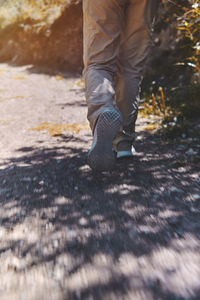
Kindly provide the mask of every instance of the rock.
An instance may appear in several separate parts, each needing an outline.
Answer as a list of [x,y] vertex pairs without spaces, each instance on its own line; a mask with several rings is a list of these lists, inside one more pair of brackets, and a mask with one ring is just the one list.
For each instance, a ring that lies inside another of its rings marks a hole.
[[195,151],[191,148],[186,152],[186,155],[190,156],[194,156],[195,155]]
[[192,197],[194,200],[199,200],[200,199],[200,195],[198,194],[193,194]]
[[10,171],[14,170],[15,166],[13,166],[13,165],[9,167],[8,170]]
[[10,189],[8,188],[0,188],[0,195],[4,194],[5,193],[10,191]]
[[23,216],[27,215],[26,214],[26,211],[25,210],[21,210],[21,211],[20,215]]
[[178,217],[173,217],[169,220],[169,224],[172,226],[176,226],[181,224],[182,222],[182,218]]
[[22,182],[26,182],[24,183],[31,182],[31,178],[29,177],[24,177],[19,180]]
[[153,201],[157,201],[160,197],[160,195],[158,194],[154,194],[152,198]]
[[59,193],[57,189],[53,189],[52,192],[54,195],[58,195],[58,193]]
[[45,212],[43,211],[41,211],[40,214],[40,218],[44,219],[46,216]]
[[59,245],[58,240],[54,240],[53,242],[53,246],[54,248],[58,248]]
[[6,199],[10,198],[11,197],[11,193],[10,192],[6,194]]
[[86,218],[82,217],[81,219],[80,217],[79,224],[83,226],[87,225],[88,222]]
[[191,208],[190,206],[190,212],[195,213],[200,213],[200,210],[192,206]]
[[178,187],[173,186],[170,188],[170,192],[173,193],[179,193],[177,194],[183,193],[183,190],[181,189],[176,188]]
[[188,136],[184,133],[182,133],[181,137],[184,139]]
[[152,232],[148,226],[140,226],[140,232],[146,234],[150,234]]
[[180,150],[185,150],[186,148],[186,146],[184,145],[178,145],[177,149]]

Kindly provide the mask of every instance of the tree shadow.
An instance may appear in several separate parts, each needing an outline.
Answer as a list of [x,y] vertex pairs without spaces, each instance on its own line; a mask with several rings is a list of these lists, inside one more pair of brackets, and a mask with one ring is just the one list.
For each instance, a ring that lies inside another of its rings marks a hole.
[[[141,132],[143,139],[136,142],[137,155],[132,159],[118,161],[116,167],[112,172],[102,173],[94,173],[87,165],[86,155],[87,141],[86,137],[73,137],[73,148],[70,144],[72,140],[61,138],[65,145],[55,147],[43,148],[38,144],[36,148],[29,147],[18,149],[22,156],[10,158],[6,166],[0,166],[0,186],[1,206],[3,214],[0,220],[0,227],[9,232],[14,231],[16,226],[23,225],[27,229],[37,221],[42,235],[34,242],[25,233],[24,238],[10,240],[0,247],[0,253],[5,253],[9,249],[24,259],[28,254],[32,257],[22,268],[18,267],[17,272],[23,272],[45,263],[51,263],[55,268],[62,257],[66,255],[72,259],[72,264],[63,264],[60,268],[64,270],[63,281],[63,289],[66,299],[88,299],[91,295],[96,299],[103,299],[114,292],[119,298],[131,291],[145,292],[149,297],[165,299],[198,299],[199,292],[193,289],[193,298],[186,295],[182,297],[177,286],[177,291],[171,291],[166,283],[169,270],[163,266],[161,279],[155,270],[157,264],[153,265],[154,272],[149,271],[148,276],[144,277],[137,267],[130,272],[117,272],[114,268],[126,254],[132,257],[135,264],[141,264],[143,257],[150,257],[159,249],[175,249],[176,241],[183,242],[189,235],[199,240],[200,225],[199,220],[199,199],[189,202],[190,195],[199,188],[196,180],[191,176],[192,172],[197,172],[198,168],[193,164],[186,169],[176,165],[179,158],[172,146],[162,143],[161,135]],[[102,255],[110,259],[103,268],[110,272],[109,280],[92,281],[85,285],[78,283],[76,288],[65,290],[65,282],[71,282],[76,275],[89,265],[94,266],[95,259]],[[192,252],[199,253],[199,244],[195,247],[191,244]],[[186,245],[184,249],[190,251],[190,246]],[[178,274],[178,269],[173,270]],[[129,260],[126,267],[128,269]]]

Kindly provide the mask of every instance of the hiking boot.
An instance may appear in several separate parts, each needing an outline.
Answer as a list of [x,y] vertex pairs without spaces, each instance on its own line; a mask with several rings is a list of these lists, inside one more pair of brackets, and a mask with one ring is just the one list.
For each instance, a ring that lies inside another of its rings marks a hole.
[[114,139],[119,131],[122,120],[120,114],[117,110],[113,109],[109,109],[100,114],[95,127],[92,147],[91,148],[88,154],[88,163],[91,169],[98,171],[106,171],[110,170],[114,167],[115,161],[115,156],[113,151],[113,147],[112,143]]
[[135,150],[135,149],[132,144],[132,141],[122,141],[117,145],[116,149],[117,147],[117,158],[121,158],[132,157],[136,151]]

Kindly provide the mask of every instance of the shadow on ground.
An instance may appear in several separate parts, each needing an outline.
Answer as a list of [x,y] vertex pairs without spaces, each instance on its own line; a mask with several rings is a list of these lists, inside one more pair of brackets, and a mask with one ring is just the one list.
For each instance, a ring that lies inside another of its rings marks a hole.
[[[88,299],[91,295],[96,299],[112,299],[107,296],[113,292],[118,299],[123,299],[123,295],[127,295],[131,289],[142,293],[151,299],[198,299],[200,292],[194,283],[191,295],[184,291],[180,293],[180,287],[171,289],[169,278],[179,274],[179,269],[170,266],[170,259],[166,256],[167,265],[157,266],[152,262],[148,272],[143,274],[142,257],[151,257],[160,249],[169,249],[178,255],[185,251],[199,252],[199,245],[191,243],[184,244],[189,235],[198,240],[200,236],[199,210],[199,200],[190,201],[190,194],[199,187],[198,181],[190,175],[198,171],[198,166],[192,164],[185,169],[174,154],[174,149],[167,144],[163,144],[159,135],[142,132],[143,139],[137,142],[136,147],[138,154],[134,159],[117,161],[116,169],[109,173],[95,174],[88,168],[86,161],[86,154],[87,142],[86,138],[76,137],[70,139],[59,137],[67,145],[58,147],[44,148],[38,142],[38,147],[17,149],[21,154],[20,158],[11,158],[6,167],[0,170],[0,184],[2,215],[0,221],[1,227],[9,233],[17,226],[24,224],[28,236],[30,223],[36,220],[41,232],[36,240],[16,238],[3,243],[0,249],[0,255],[6,253],[9,249],[22,259],[31,254],[31,258],[21,267],[17,267],[16,272],[27,272],[32,268],[46,263],[51,264],[54,270],[59,263],[63,273],[59,280],[65,299]],[[98,257],[103,255],[108,260],[104,263],[103,280],[95,280],[95,273],[90,274],[89,265],[98,264]],[[135,259],[135,265],[128,272],[128,267],[132,260],[127,259],[126,271],[120,273],[118,270],[121,259],[127,255]],[[88,283],[84,284],[75,276],[78,272],[82,274],[84,267],[89,275]],[[76,282],[76,288],[64,289],[71,281],[73,277]],[[71,259],[73,263],[61,261],[65,255]],[[69,146],[69,142],[74,142],[74,147]],[[182,242],[184,247],[178,246]]]

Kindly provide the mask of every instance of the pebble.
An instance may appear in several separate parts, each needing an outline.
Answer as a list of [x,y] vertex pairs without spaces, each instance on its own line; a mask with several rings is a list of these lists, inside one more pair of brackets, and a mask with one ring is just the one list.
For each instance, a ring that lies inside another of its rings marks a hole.
[[154,194],[152,199],[153,201],[157,201],[159,199],[160,195],[158,194]]
[[187,136],[184,132],[181,136],[184,140]]
[[88,223],[86,218],[82,217],[81,219],[80,217],[79,224],[83,226],[86,225],[88,224],[86,223]]
[[198,194],[193,194],[192,197],[194,200],[199,200],[200,199],[200,195]]
[[183,193],[183,190],[181,189],[176,188],[178,187],[172,186],[170,190],[171,193]]
[[14,170],[15,166],[11,166],[7,169],[10,171]]
[[186,152],[186,155],[191,156],[195,155],[195,151],[191,148]]
[[181,224],[182,220],[182,218],[178,217],[173,217],[169,220],[169,224],[173,226],[176,226]]
[[21,210],[21,214],[20,212],[21,216],[25,216],[26,215],[26,211],[25,210]]
[[179,150],[185,150],[186,148],[186,146],[184,145],[180,145],[176,148]]
[[11,197],[11,193],[7,193],[6,195],[6,199],[10,198]]
[[139,235],[137,231],[135,230],[130,230],[128,234],[131,240],[132,239],[133,240],[138,239]]
[[53,243],[54,248],[58,248],[59,245],[58,240],[54,240]]
[[31,178],[29,177],[24,177],[19,180],[22,182],[31,182]]
[[0,195],[10,191],[10,189],[6,188],[0,188]]
[[140,226],[140,229],[141,233],[147,234],[151,233],[151,231],[148,226]]
[[42,218],[42,219],[46,217],[46,215],[44,211],[41,211],[40,214],[40,218]]
[[53,189],[52,192],[55,196],[56,195],[59,193],[57,189]]
[[165,188],[164,187],[160,187],[160,191],[163,192],[165,191]]
[[194,207],[190,207],[190,212],[195,213],[199,213],[200,212],[199,209],[198,209]]

